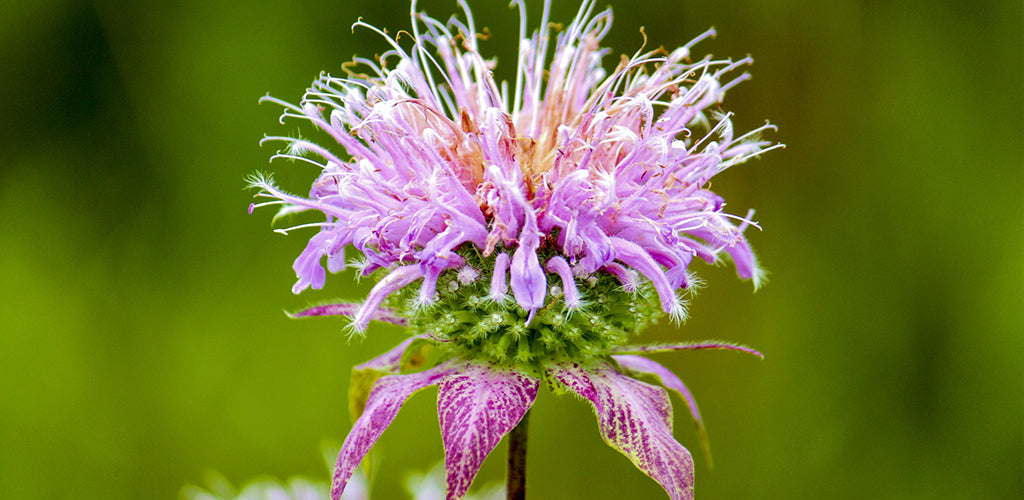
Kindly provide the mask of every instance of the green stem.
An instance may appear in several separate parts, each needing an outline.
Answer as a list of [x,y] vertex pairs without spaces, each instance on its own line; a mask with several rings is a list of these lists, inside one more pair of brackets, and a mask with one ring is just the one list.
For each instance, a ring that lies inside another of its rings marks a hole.
[[509,434],[508,443],[507,482],[506,495],[507,500],[525,500],[526,472],[526,460],[529,412],[528,410],[521,420]]

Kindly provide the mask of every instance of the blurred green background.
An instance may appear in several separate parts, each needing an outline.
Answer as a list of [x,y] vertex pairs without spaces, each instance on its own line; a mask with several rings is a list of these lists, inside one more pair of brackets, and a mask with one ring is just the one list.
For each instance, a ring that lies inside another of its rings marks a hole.
[[[293,297],[291,262],[304,246],[307,232],[285,237],[270,232],[271,209],[248,216],[244,176],[266,165],[274,147],[258,148],[262,134],[294,134],[298,122],[278,125],[279,107],[255,103],[266,93],[294,102],[320,70],[338,73],[343,61],[384,50],[378,37],[348,28],[359,17],[395,32],[408,26],[406,2],[325,0],[297,6],[272,1],[94,2],[46,0],[5,3],[0,25],[0,498],[173,498],[212,468],[236,483],[259,475],[328,477],[319,453],[322,441],[341,442],[349,427],[346,398],[350,367],[398,343],[400,330],[373,326],[364,341],[348,342],[337,319],[290,321],[282,313],[328,297],[358,298],[367,290],[345,274],[332,278],[326,290]],[[748,233],[772,280],[755,294],[727,268],[697,268],[709,284],[693,303],[689,323],[652,332],[653,339],[727,339],[758,347],[766,361],[721,351],[660,355],[694,390],[709,428],[716,468],[695,453],[699,498],[1022,498],[1024,389],[1024,158],[1024,15],[1021,1],[909,1],[647,2],[610,0],[616,16],[607,67],[640,45],[642,25],[651,44],[673,48],[714,25],[720,36],[699,45],[696,54],[755,58],[754,79],[730,91],[723,108],[735,111],[738,130],[772,121],[786,147],[715,178],[735,214],[754,206],[765,231]],[[663,498],[658,486],[601,441],[588,405],[542,393],[531,419],[529,486],[532,498]],[[397,498],[407,471],[425,470],[442,457],[433,390],[412,399],[379,443],[378,498]],[[515,15],[503,1],[472,0],[477,22],[495,33],[483,46],[506,76],[514,59]],[[282,184],[297,191],[316,174],[304,165],[274,164]],[[503,477],[503,445],[484,466],[477,484]],[[700,448],[678,403],[676,436],[693,451]],[[455,0],[421,2],[421,7],[442,20],[456,10]],[[577,2],[556,2],[553,20],[570,21]],[[535,23],[540,6],[528,4]]]

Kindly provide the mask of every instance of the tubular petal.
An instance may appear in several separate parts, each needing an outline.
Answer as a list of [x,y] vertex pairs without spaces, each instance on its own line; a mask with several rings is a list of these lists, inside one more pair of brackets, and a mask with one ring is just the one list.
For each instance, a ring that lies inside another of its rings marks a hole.
[[358,331],[364,330],[386,296],[422,277],[419,265],[409,265],[397,268],[383,278],[377,283],[368,295],[366,300],[356,315],[353,321],[353,327]]
[[577,308],[580,304],[579,290],[576,286],[574,277],[571,268],[564,258],[556,256],[548,260],[546,267],[548,271],[557,273],[560,277],[562,281],[562,287],[566,306],[570,308]]
[[490,292],[490,298],[496,302],[503,300],[507,291],[507,283],[506,281],[508,268],[510,264],[510,259],[506,253],[499,253],[496,257],[491,281]]

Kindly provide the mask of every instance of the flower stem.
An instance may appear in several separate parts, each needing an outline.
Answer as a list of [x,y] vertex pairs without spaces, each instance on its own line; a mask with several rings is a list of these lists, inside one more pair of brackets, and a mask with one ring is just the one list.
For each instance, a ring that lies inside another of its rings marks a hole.
[[528,429],[529,409],[521,420],[509,434],[508,445],[507,480],[506,496],[507,500],[525,500],[526,472],[526,460]]

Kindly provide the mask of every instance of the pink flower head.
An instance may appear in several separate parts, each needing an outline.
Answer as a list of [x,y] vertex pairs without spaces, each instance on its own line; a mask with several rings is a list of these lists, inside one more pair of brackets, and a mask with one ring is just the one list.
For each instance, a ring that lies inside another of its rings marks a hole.
[[[354,24],[382,35],[392,48],[374,60],[357,58],[344,77],[320,75],[298,105],[264,97],[285,107],[283,117],[304,119],[332,137],[339,147],[327,147],[299,138],[267,137],[289,145],[275,156],[311,162],[322,170],[306,198],[286,193],[262,176],[251,181],[286,214],[313,209],[325,217],[294,265],[298,280],[292,291],[323,287],[327,273],[345,269],[345,249],[351,245],[359,254],[361,274],[376,276],[377,282],[363,303],[319,306],[299,315],[341,314],[352,317],[352,328],[361,332],[375,319],[409,326],[418,337],[356,372],[371,373],[372,390],[357,399],[357,423],[341,451],[335,478],[335,498],[354,468],[412,392],[437,384],[451,499],[463,496],[484,457],[531,406],[541,379],[556,390],[573,392],[593,402],[605,439],[658,481],[674,499],[692,497],[692,460],[671,435],[671,409],[664,389],[635,380],[632,374],[652,374],[693,403],[683,384],[661,366],[623,351],[625,340],[666,313],[679,320],[686,312],[679,292],[694,283],[689,267],[695,257],[713,264],[728,255],[740,276],[758,285],[763,276],[744,234],[753,211],[742,217],[725,213],[723,199],[708,188],[713,175],[775,147],[758,137],[770,124],[737,137],[728,114],[717,109],[727,90],[750,76],[734,72],[752,60],[692,59],[691,46],[715,34],[712,29],[672,52],[659,49],[623,58],[610,73],[604,70],[601,40],[610,29],[611,11],[594,12],[594,1],[584,0],[573,22],[553,33],[546,0],[539,30],[528,38],[524,4],[516,0],[522,24],[515,82],[498,84],[491,73],[495,63],[481,55],[472,14],[462,1],[464,18],[441,22],[411,8],[412,36],[393,38],[361,21]],[[435,343],[447,352],[447,361],[426,371],[401,375],[401,358],[422,343]],[[642,422],[638,427],[622,420],[628,414]]]

